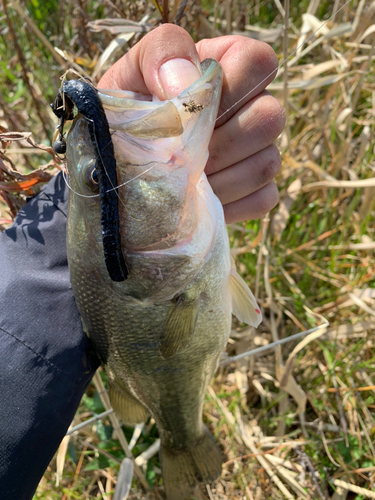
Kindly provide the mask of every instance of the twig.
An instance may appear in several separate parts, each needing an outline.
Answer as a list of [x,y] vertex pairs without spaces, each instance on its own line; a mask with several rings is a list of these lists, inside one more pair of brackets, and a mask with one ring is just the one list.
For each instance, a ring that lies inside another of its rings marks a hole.
[[206,484],[206,489],[209,496],[210,500],[214,500],[214,498],[211,491],[209,484]]
[[182,0],[181,4],[180,4],[174,20],[174,24],[179,25],[179,24],[181,20],[188,2],[188,0]]
[[[271,479],[279,489],[282,494],[288,499],[294,500],[294,498],[289,491],[284,485],[281,481],[277,475],[272,469],[264,457],[260,455],[256,455],[256,457],[260,464],[265,470]],[[252,440],[249,435],[247,430],[242,422],[240,420],[239,424],[239,428],[243,441],[248,448],[255,454],[256,454],[257,450]]]
[[142,423],[140,424],[136,424],[135,428],[134,429],[132,437],[129,443],[129,448],[131,451],[134,447],[138,439],[141,434],[144,427],[144,424]]
[[311,474],[317,491],[322,500],[325,500],[325,498],[322,491],[321,491],[317,477],[316,472],[307,454],[302,451],[297,447],[296,446],[295,450],[298,455],[299,456],[301,461],[306,465],[309,470]]
[[329,450],[326,439],[324,433],[323,428],[320,421],[318,429],[320,432],[324,448],[328,457],[330,460],[335,466],[340,468],[340,464],[337,463],[333,458]]
[[45,36],[39,29],[31,18],[27,14],[23,8],[16,1],[9,6],[14,9],[20,17],[22,17],[27,24],[34,33],[41,41],[47,49],[55,59],[59,65],[63,67],[67,67],[67,63],[65,61],[57,52],[52,45]]
[[122,462],[118,477],[118,480],[114,495],[113,500],[126,500],[130,491],[133,475],[133,467],[134,463],[128,458],[125,458]]
[[168,23],[169,21],[169,9],[168,0],[162,0],[162,22],[164,23]]
[[141,467],[147,464],[147,461],[155,455],[159,451],[160,447],[160,439],[157,439],[152,445],[143,452],[135,459],[135,463],[139,466]]
[[331,479],[330,482],[336,486],[344,489],[364,496],[364,497],[371,498],[375,499],[375,492],[369,490],[343,481],[338,479]]
[[287,140],[287,148],[289,151],[290,143],[290,129],[288,117],[289,116],[288,87],[288,48],[289,14],[289,9],[290,5],[289,0],[285,0],[284,5],[285,9],[283,14],[284,20],[284,26],[283,49],[283,57],[285,61],[284,67],[283,82],[283,104],[285,112],[285,116],[287,117],[285,129]]
[[109,459],[114,461],[119,464],[121,464],[121,461],[111,454],[104,449],[94,445],[87,440],[84,440],[82,444],[86,447],[91,449],[97,451],[105,456]]
[[[338,392],[336,392],[335,395],[340,418],[341,427],[345,437],[345,441],[346,447],[349,447],[348,434],[348,428],[347,424]],[[334,372],[332,375],[332,380],[334,385],[336,389],[338,388],[337,383],[337,381]]]
[[47,126],[45,118],[42,113],[40,108],[40,104],[34,88],[31,84],[28,75],[28,71],[24,57],[21,49],[18,43],[16,35],[14,31],[12,23],[10,19],[7,7],[7,0],[2,0],[4,12],[12,41],[17,54],[18,59],[22,69],[23,79],[34,102],[35,108],[41,123],[46,136],[48,138],[50,134],[50,131]]
[[255,297],[258,298],[259,296],[259,286],[261,269],[261,265],[263,253],[264,245],[267,233],[269,222],[270,222],[269,213],[267,213],[261,222],[261,228],[262,234],[261,245],[260,243],[258,254],[256,268],[256,272],[255,293]]
[[375,187],[375,178],[372,177],[367,179],[352,180],[340,180],[324,181],[320,181],[308,184],[302,187],[302,192],[308,192],[315,189],[325,188],[329,189],[330,188],[348,188],[352,189],[370,187]]
[[103,412],[75,426],[68,430],[66,434],[67,436],[70,435],[86,426],[91,424],[99,420],[104,418],[113,412],[113,409],[110,409]]

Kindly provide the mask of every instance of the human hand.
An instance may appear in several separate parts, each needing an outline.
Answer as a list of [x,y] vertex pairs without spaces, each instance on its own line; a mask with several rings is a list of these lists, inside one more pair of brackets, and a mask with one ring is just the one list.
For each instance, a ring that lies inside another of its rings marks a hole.
[[[196,46],[186,31],[172,24],[165,24],[154,30],[146,36],[108,70],[98,84],[99,88],[123,89],[146,94],[155,94],[162,101],[176,96],[200,77],[199,62],[212,57],[221,63],[223,70],[223,88],[217,123],[209,147],[209,158],[205,170],[211,186],[223,205],[227,223],[260,218],[278,203],[278,191],[274,179],[280,168],[281,162],[279,153],[274,142],[284,127],[285,119],[283,110],[279,102],[263,89],[274,79],[277,60],[272,48],[264,43],[241,36],[224,36],[219,38],[202,40]],[[250,91],[249,95],[237,102]]]

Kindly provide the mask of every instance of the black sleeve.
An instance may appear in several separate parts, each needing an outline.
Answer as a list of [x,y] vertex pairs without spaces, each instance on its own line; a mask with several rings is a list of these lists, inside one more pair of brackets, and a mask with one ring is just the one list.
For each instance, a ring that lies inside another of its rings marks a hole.
[[53,456],[73,417],[85,390],[99,363],[82,328],[70,284],[66,253],[66,223],[68,191],[61,173],[50,181],[46,188],[20,211],[13,226],[0,234],[0,484],[1,498],[16,500],[30,500],[45,470]]

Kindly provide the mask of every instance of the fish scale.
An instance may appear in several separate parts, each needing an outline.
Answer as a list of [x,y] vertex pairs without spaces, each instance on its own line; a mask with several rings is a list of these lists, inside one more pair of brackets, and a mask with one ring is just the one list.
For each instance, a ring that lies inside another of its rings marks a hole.
[[[202,62],[202,77],[184,92],[166,104],[157,102],[138,105],[125,94],[115,96],[100,90],[99,96],[106,111],[110,129],[116,130],[112,137],[117,169],[121,247],[128,271],[127,279],[122,282],[113,281],[107,272],[103,248],[100,199],[83,197],[90,194],[90,182],[87,177],[96,154],[85,120],[77,116],[67,138],[67,155],[70,185],[73,191],[70,197],[67,238],[68,258],[73,290],[86,332],[94,343],[108,377],[109,393],[114,410],[124,422],[132,424],[142,422],[150,413],[156,422],[161,440],[160,457],[167,500],[184,500],[199,482],[210,482],[220,475],[222,458],[214,439],[202,422],[202,412],[205,392],[230,334],[232,311],[242,321],[257,326],[261,318],[255,299],[231,263],[229,244],[222,206],[212,191],[203,170],[208,156],[208,146],[219,104],[222,78],[220,65],[214,59]],[[196,111],[187,114],[184,104],[188,96],[199,104]],[[126,109],[127,123],[120,123]]]

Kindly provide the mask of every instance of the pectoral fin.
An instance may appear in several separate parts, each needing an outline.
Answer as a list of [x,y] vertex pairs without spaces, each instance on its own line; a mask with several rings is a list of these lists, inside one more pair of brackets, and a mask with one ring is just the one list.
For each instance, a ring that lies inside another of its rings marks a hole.
[[192,337],[194,331],[198,313],[199,305],[199,297],[194,300],[187,301],[180,297],[171,306],[166,321],[164,325],[162,337],[160,343],[160,351],[163,357],[166,359],[171,357],[186,347],[189,343]]
[[232,313],[237,317],[239,321],[255,327],[259,325],[262,320],[262,314],[254,296],[244,281],[232,267],[230,278],[230,285],[232,301]]

